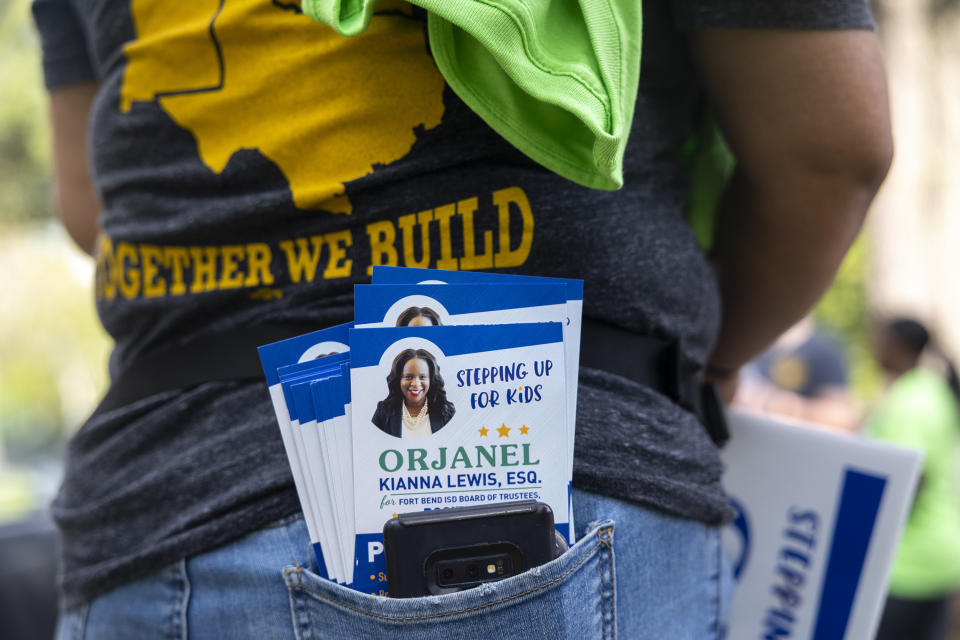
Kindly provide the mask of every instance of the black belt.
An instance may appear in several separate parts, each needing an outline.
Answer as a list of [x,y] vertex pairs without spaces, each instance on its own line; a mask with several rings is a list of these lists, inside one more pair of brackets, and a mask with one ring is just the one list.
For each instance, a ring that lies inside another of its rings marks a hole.
[[[292,324],[271,324],[223,331],[214,335],[160,350],[150,351],[138,357],[114,378],[108,391],[90,418],[161,392],[184,389],[212,381],[242,381],[264,378],[256,347],[322,328],[314,325]],[[700,381],[700,371],[683,359],[678,343],[633,333],[610,325],[587,319],[583,321],[580,365],[616,374],[651,388],[698,416],[712,439],[720,447],[729,437],[724,417],[722,401],[715,386]]]
[[241,381],[264,378],[257,347],[289,338],[322,328],[316,325],[278,323],[231,329],[178,345],[149,351],[137,357],[114,377],[107,392],[90,418],[161,392],[185,389],[213,381]]
[[585,319],[582,328],[580,366],[616,374],[653,389],[698,416],[715,445],[722,446],[729,438],[722,399],[716,385],[702,382],[702,373],[698,366],[684,359],[678,340],[668,340],[635,333],[601,322]]

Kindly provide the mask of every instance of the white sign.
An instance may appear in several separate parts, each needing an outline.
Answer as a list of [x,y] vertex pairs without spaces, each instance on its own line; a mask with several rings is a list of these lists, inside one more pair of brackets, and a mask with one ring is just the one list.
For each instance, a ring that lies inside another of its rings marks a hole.
[[737,584],[729,614],[726,637],[730,639],[864,640],[874,636],[884,601],[892,562],[922,464],[922,453],[849,435],[830,432],[753,415],[733,412],[727,414],[732,438],[721,454],[726,466],[724,484],[738,512],[738,519],[725,530],[725,543],[733,561]]

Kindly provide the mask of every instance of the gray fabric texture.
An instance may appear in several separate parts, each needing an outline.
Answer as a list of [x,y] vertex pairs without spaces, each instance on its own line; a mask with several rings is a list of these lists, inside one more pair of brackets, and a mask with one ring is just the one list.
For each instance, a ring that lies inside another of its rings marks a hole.
[[87,43],[82,24],[72,4],[58,0],[36,0],[32,5],[32,12],[42,40],[42,62],[46,89],[52,89],[97,80],[88,54]]
[[873,19],[867,2],[837,2],[833,0],[822,0],[775,2],[760,0],[676,0],[676,23],[682,28],[761,28],[822,29],[873,28]]
[[[148,260],[143,252],[98,261],[98,310],[106,329],[117,340],[110,367],[114,374],[139,354],[231,328],[267,322],[310,322],[322,327],[352,318],[352,285],[368,281],[365,267],[373,261],[368,224],[393,221],[401,266],[405,262],[401,217],[478,196],[475,218],[477,254],[500,240],[494,191],[518,186],[528,199],[534,222],[529,257],[504,272],[584,278],[584,315],[636,332],[679,339],[686,359],[703,364],[715,339],[720,308],[715,279],[682,214],[689,183],[678,162],[679,151],[699,120],[704,103],[681,28],[714,25],[871,28],[869,13],[861,1],[807,3],[645,1],[641,87],[625,162],[625,187],[617,192],[591,191],[568,182],[533,164],[493,133],[447,88],[439,127],[415,130],[416,140],[405,156],[345,185],[353,209],[351,215],[306,213],[294,206],[285,172],[256,148],[240,146],[218,173],[199,158],[197,138],[170,116],[159,99],[134,101],[126,113],[119,108],[127,61],[123,47],[136,38],[128,0],[75,0],[82,24],[69,23],[68,0],[35,0],[51,86],[88,79],[89,74],[61,60],[62,47],[79,52],[78,34],[87,33],[90,66],[103,84],[91,120],[94,174],[105,206],[101,225],[113,246],[186,247],[264,245],[272,247],[273,284],[256,292],[245,286],[175,294],[174,259],[152,263],[156,271],[138,273],[137,292],[164,279],[166,295],[103,296],[108,271]],[[265,384],[224,382],[153,396],[86,423],[69,444],[64,483],[52,509],[63,536],[61,585],[66,607],[73,606],[127,580],[235,538],[299,509]],[[581,370],[574,485],[708,523],[723,522],[729,515],[718,454],[698,420],[662,396],[618,376],[587,369]],[[299,283],[285,264],[282,241],[338,232],[350,233],[348,276]],[[452,220],[452,255],[464,256],[462,216]],[[434,221],[428,243],[433,268],[445,250]],[[518,245],[523,222],[514,203],[509,226],[512,249]],[[426,247],[418,239],[412,255],[422,256]],[[64,9],[48,20],[52,5]]]

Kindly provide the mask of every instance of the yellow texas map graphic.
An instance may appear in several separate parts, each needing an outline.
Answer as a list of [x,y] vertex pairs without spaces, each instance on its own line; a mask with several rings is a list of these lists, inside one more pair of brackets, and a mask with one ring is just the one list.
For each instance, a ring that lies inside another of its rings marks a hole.
[[422,22],[410,18],[410,5],[397,1],[382,1],[366,33],[348,39],[275,0],[189,0],[183,1],[131,0],[131,11],[137,38],[126,45],[127,66],[120,95],[120,111],[127,113],[135,101],[156,101],[178,125],[194,134],[201,160],[214,172],[221,173],[233,154],[242,149],[256,149],[278,166],[287,179],[297,208],[349,214],[353,211],[343,185],[372,172],[374,165],[391,163],[407,154],[415,141],[414,128],[430,129],[441,123],[444,82],[427,51]]

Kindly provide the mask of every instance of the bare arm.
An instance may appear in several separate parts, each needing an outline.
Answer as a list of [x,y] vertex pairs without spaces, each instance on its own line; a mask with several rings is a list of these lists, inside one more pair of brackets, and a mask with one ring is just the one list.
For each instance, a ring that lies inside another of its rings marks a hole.
[[734,372],[807,312],[829,285],[844,255],[857,234],[872,199],[887,172],[892,153],[886,82],[880,47],[874,34],[864,31],[769,31],[710,29],[693,33],[692,50],[718,121],[739,163],[721,206],[713,257],[723,298],[723,315],[720,335],[710,362],[714,372]]
[[98,87],[94,82],[53,89],[50,94],[50,109],[53,138],[53,161],[56,211],[58,216],[71,237],[82,250],[92,255],[95,247],[101,204],[92,183],[89,167],[87,145],[87,127],[91,106]]

